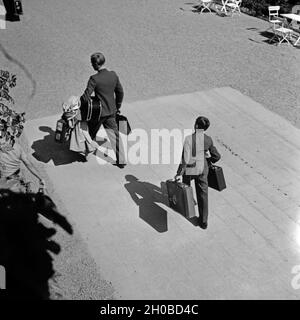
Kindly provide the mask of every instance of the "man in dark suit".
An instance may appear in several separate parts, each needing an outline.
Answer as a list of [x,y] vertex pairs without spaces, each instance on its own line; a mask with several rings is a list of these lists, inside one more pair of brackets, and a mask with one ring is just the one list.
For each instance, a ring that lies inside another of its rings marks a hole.
[[116,118],[116,114],[121,107],[124,95],[123,88],[117,75],[114,71],[110,71],[103,67],[105,60],[103,53],[94,53],[91,57],[91,61],[92,67],[98,72],[90,77],[85,91],[82,98],[86,100],[91,98],[93,91],[97,100],[101,102],[102,108],[100,119],[92,119],[88,122],[89,132],[92,139],[95,139],[99,129],[102,124],[106,130],[112,146],[116,154],[116,165],[122,169],[126,165],[124,157],[124,150],[122,142],[120,138]]
[[[195,180],[195,186],[196,190],[199,214],[199,226],[206,230],[208,223],[208,162],[214,163],[218,161],[221,157],[215,146],[213,145],[213,141],[211,137],[205,134],[203,135],[203,131],[207,130],[210,125],[209,120],[205,117],[202,116],[197,118],[194,126],[195,132],[185,140],[181,164],[179,165],[175,179],[177,180],[182,175],[182,182],[189,185],[191,184],[191,180]],[[195,154],[193,156],[193,149],[195,150]]]

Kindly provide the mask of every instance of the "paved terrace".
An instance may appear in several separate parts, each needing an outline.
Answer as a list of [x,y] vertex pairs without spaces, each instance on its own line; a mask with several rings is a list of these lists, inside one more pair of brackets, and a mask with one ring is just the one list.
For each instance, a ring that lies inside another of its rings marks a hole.
[[26,135],[31,145],[34,157],[42,163],[57,193],[61,196],[71,219],[84,239],[102,277],[112,283],[116,298],[131,299],[298,299],[300,293],[292,287],[291,282],[294,276],[291,272],[294,266],[300,264],[299,187],[300,131],[278,116],[243,94],[229,87],[225,87],[190,94],[166,96],[148,100],[124,104],[123,108],[130,120],[133,128],[145,128],[149,132],[151,128],[190,128],[196,116],[203,113],[212,121],[209,131],[222,155],[221,165],[224,169],[228,188],[220,193],[210,189],[209,194],[210,215],[208,230],[203,230],[168,207],[161,186],[162,182],[174,176],[177,167],[165,165],[128,165],[123,171],[111,165],[99,165],[95,155],[87,163],[79,162],[61,146],[53,142],[55,126],[58,115],[30,121],[26,128]]

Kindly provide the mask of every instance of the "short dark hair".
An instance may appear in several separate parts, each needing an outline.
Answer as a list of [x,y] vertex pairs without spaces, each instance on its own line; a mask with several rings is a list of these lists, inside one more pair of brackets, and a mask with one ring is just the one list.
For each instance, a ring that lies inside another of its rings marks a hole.
[[203,129],[204,131],[207,130],[210,125],[210,123],[209,119],[203,116],[200,116],[196,119],[195,124],[195,129]]
[[99,52],[97,53],[95,53],[91,55],[91,62],[94,68],[95,67],[101,67],[105,62],[105,58],[103,54]]

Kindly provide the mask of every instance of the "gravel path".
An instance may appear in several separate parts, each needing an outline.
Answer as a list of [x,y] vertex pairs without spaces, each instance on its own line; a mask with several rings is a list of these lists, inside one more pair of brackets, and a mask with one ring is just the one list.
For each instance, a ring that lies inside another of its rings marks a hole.
[[300,82],[299,49],[283,45],[279,47],[268,44],[264,32],[269,26],[267,22],[246,15],[230,17],[222,17],[210,13],[199,14],[193,12],[193,1],[188,2],[180,0],[89,0],[83,1],[75,0],[33,0],[25,3],[24,12],[21,23],[7,23],[7,30],[1,30],[1,48],[6,51],[26,69],[27,75],[16,64],[9,62],[0,53],[0,63],[7,65],[19,74],[19,84],[16,94],[22,110],[25,96],[27,113],[31,119],[60,112],[61,103],[66,96],[80,93],[84,90],[88,77],[92,72],[89,62],[89,54],[99,49],[104,52],[107,58],[107,66],[117,71],[125,87],[126,101],[131,101],[172,94],[190,92],[225,86],[230,86],[240,91],[291,121],[295,125],[300,126],[299,97],[298,90]]

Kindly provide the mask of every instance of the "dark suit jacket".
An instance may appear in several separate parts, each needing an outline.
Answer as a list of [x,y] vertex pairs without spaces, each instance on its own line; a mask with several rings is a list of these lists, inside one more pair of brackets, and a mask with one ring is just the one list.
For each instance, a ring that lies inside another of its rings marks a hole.
[[[207,168],[208,166],[207,160],[213,163],[217,162],[221,157],[221,156],[214,145],[213,146],[213,141],[211,137],[205,134],[204,135],[204,152],[205,152],[209,151],[211,156],[209,157],[211,158],[206,158],[206,160],[204,163],[204,172],[208,172]],[[179,166],[177,171],[177,175],[184,175],[185,173],[187,164],[183,161],[182,162]],[[182,160],[184,160],[184,156],[183,155]]]
[[124,94],[122,86],[117,75],[114,71],[109,71],[104,68],[99,71],[94,75],[90,76],[87,86],[82,98],[86,99],[90,98],[93,92],[95,92],[95,96],[101,101],[103,109],[102,110],[102,117],[107,116],[115,114],[121,106],[123,99]]

